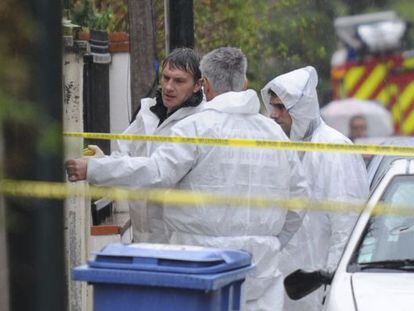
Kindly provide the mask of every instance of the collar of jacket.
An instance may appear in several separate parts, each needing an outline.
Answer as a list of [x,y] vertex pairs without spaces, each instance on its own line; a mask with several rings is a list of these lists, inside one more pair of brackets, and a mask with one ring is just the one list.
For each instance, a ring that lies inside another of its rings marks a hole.
[[260,107],[260,102],[256,92],[250,88],[249,90],[237,92],[227,92],[219,95],[215,97],[210,101],[205,104],[203,110],[214,110],[222,112],[240,114],[254,114],[259,113]]
[[171,111],[170,113],[167,112],[167,108],[164,106],[162,98],[162,93],[160,88],[156,93],[156,103],[154,106],[150,107],[151,112],[153,112],[159,119],[160,120],[158,126],[162,124],[164,121],[178,110],[185,107],[195,107],[199,105],[203,100],[203,94],[201,90],[200,90],[191,97],[185,102]]

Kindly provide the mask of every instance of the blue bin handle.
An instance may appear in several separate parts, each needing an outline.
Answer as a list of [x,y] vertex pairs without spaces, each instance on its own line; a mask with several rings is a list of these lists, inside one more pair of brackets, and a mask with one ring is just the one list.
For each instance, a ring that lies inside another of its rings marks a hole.
[[95,259],[88,261],[89,266],[97,268],[153,271],[177,273],[196,274],[207,274],[225,272],[251,265],[251,256],[247,252],[234,250],[207,249],[203,248],[198,251],[157,250],[145,248],[141,249],[137,247],[133,250],[126,248],[126,246],[119,247],[119,244],[115,244],[115,247],[104,248],[101,252],[97,253]]

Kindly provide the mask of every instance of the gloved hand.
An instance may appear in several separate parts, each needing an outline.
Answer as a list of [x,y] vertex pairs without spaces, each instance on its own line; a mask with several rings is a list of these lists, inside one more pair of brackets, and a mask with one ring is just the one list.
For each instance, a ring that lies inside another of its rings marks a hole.
[[88,147],[84,149],[83,154],[83,155],[88,157],[90,156],[97,157],[101,157],[105,156],[104,152],[96,145],[88,145]]

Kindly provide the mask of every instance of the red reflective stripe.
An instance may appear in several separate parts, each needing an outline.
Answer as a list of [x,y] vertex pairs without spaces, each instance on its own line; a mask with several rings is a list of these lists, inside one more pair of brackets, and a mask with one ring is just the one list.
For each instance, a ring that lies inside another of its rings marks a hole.
[[387,82],[388,81],[384,79],[384,80],[381,81],[378,85],[374,91],[371,96],[372,99],[376,99],[381,92],[384,88]]
[[[393,107],[396,105],[397,101],[397,97],[398,93],[397,94],[393,93],[390,97],[390,101],[386,106],[387,109],[392,112]],[[400,134],[401,132],[400,122],[401,124],[402,122],[403,121],[397,122],[400,120],[396,120],[394,116],[395,115],[392,115],[394,124],[394,128],[395,134]],[[399,115],[398,119],[400,117]]]
[[405,121],[414,109],[414,100],[412,100],[407,109],[403,112],[402,121],[403,122]]
[[365,71],[364,72],[361,76],[358,81],[354,86],[351,91],[348,92],[348,97],[354,97],[356,92],[360,89],[361,86],[369,76],[372,72],[374,70],[375,66],[371,66],[373,67],[365,67]]
[[391,82],[398,85],[405,85],[411,83],[414,79],[414,72],[410,72],[406,73],[396,74],[390,76],[390,82]]

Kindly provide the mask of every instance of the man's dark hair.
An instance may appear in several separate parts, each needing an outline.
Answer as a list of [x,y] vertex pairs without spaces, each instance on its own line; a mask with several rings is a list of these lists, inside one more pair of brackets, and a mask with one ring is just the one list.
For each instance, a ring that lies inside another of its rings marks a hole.
[[272,96],[273,97],[278,97],[276,93],[272,90],[269,88],[268,91],[268,95]]
[[162,63],[162,69],[164,69],[167,64],[172,68],[182,70],[192,74],[194,81],[198,81],[201,77],[201,72],[199,66],[200,59],[197,53],[193,49],[189,48],[176,48],[166,57]]

